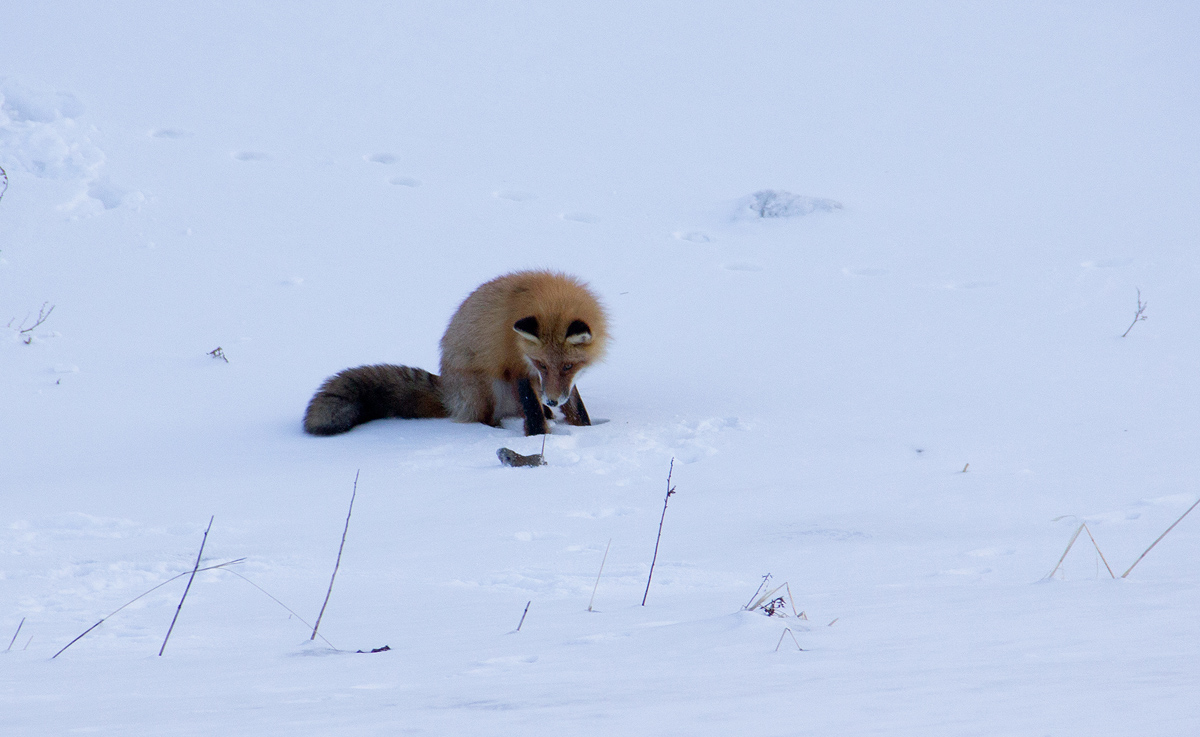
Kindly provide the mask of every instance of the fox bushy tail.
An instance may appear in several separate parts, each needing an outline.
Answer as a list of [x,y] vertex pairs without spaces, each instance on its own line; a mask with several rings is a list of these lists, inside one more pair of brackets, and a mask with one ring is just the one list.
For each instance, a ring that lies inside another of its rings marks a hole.
[[331,435],[345,432],[357,425],[379,418],[443,418],[449,416],[442,402],[439,377],[422,369],[396,365],[382,364],[347,369],[327,379],[311,399],[304,416],[304,430],[313,435]]

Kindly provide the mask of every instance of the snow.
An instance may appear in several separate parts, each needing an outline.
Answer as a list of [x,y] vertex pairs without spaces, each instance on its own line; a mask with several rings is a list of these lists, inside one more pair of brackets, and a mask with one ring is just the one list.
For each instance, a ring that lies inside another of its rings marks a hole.
[[[1083,521],[1118,576],[1197,499],[1200,185],[1200,10],[1188,3],[563,3],[398,5],[352,2],[171,4],[16,3],[0,23],[0,273],[0,716],[0,734],[311,734],[1192,735],[1200,718],[1199,519],[1189,515],[1121,580],[1082,534],[1053,579],[1046,578]],[[330,439],[303,435],[300,414],[320,381],[341,368],[380,361],[437,368],[437,342],[454,307],[480,282],[529,266],[559,268],[587,279],[612,313],[611,356],[579,381],[594,427],[554,426],[541,468],[503,468],[495,451],[540,452],[515,421],[500,429],[441,421],[377,421]],[[152,586],[191,569],[210,516],[204,563],[245,562],[198,574],[162,657],[157,656],[187,575],[123,608],[56,658],[70,640]],[[805,619],[742,611],[766,574],[789,587]],[[358,491],[333,592],[316,642],[308,637],[329,583],[356,473]],[[674,485],[646,607],[641,606],[672,457]],[[748,206],[768,191],[789,217],[760,217]],[[1139,294],[1149,307],[1127,336]]]

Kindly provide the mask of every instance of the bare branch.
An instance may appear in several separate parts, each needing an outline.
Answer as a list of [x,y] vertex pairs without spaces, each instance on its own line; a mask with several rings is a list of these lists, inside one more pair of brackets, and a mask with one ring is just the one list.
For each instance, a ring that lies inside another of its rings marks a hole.
[[656,542],[645,593],[641,605],[644,606],[647,598],[652,578],[661,536],[662,529],[666,511],[670,496],[675,493],[675,487],[672,487],[670,483],[673,472],[673,465],[674,459],[672,456],[666,483],[667,487],[667,491],[664,501],[664,506],[656,540]]
[[1137,309],[1133,320],[1130,325],[1121,337],[1125,337],[1139,321],[1143,321],[1147,319],[1147,317],[1144,313],[1148,303],[1144,303],[1141,298],[1140,291],[1140,287],[1137,290]]

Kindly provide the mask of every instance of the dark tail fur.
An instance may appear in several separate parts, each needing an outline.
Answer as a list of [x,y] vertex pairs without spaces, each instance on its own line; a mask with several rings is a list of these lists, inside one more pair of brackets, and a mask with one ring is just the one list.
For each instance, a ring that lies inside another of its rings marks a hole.
[[327,379],[318,390],[308,405],[304,419],[304,431],[316,435],[331,435],[345,432],[357,425],[379,418],[441,418],[449,416],[441,400],[439,377],[422,369],[386,364],[347,369]]

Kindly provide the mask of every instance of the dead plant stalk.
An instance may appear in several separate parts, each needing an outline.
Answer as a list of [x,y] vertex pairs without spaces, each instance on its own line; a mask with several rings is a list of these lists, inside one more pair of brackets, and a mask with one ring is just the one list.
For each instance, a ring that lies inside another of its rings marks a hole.
[[351,498],[343,532],[331,580],[321,609],[314,625],[310,641],[314,641],[317,636],[319,626],[330,597],[342,555],[345,543],[356,494],[357,483],[361,469],[357,469],[354,481]]
[[673,469],[673,463],[674,459],[673,456],[670,463],[666,486],[667,484],[667,492],[664,499],[664,505],[656,539],[656,543],[650,569],[646,588],[641,605],[645,606],[646,601],[651,583],[660,542],[663,524],[665,520],[665,515],[670,498],[675,492],[675,488],[670,485]]
[[1123,574],[1120,578],[1126,578],[1133,569],[1154,547],[1200,503],[1199,499],[1190,507],[1174,522],[1145,550]]
[[167,632],[158,655],[162,656],[167,643],[175,625],[185,600],[195,576],[199,569],[204,547],[206,543],[207,537],[212,525],[214,517],[210,515],[210,520],[204,532],[201,545],[194,565],[182,596]]

